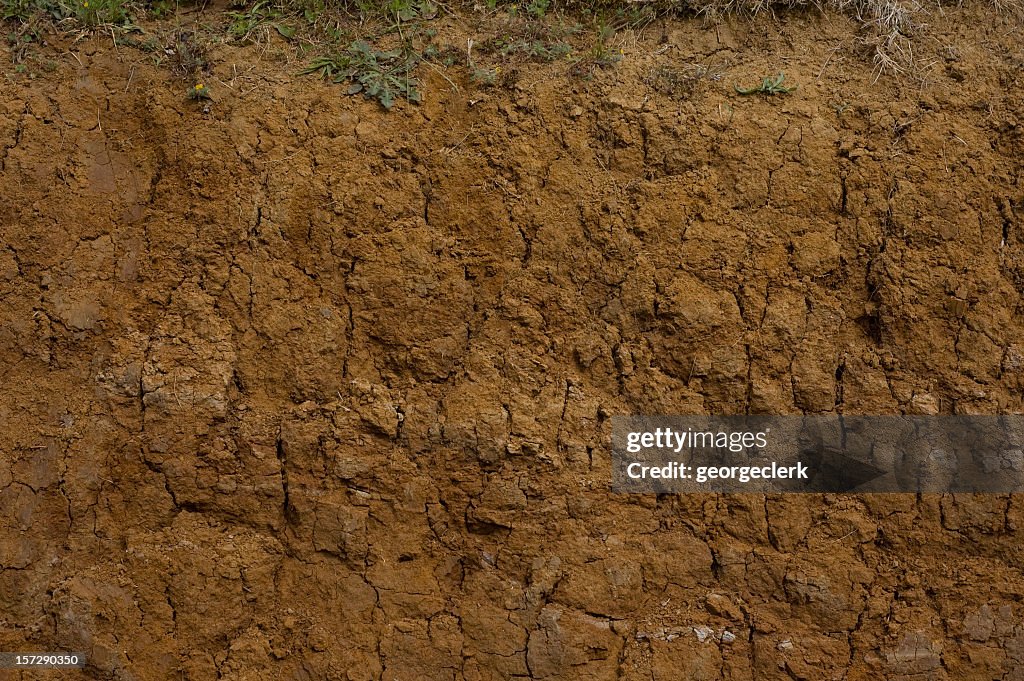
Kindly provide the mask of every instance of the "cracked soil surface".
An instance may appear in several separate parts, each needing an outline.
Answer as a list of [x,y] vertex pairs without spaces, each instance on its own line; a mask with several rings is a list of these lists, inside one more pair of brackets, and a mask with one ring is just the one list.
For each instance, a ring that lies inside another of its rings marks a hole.
[[[0,83],[0,510],[0,649],[86,651],[88,669],[4,678],[457,680],[1024,679],[1024,503],[1019,496],[624,496],[609,492],[609,415],[621,413],[1020,413],[1024,406],[1024,48],[1017,23],[970,5],[936,17],[920,50],[935,57],[925,85],[875,74],[850,48],[855,26],[845,17],[809,14],[708,27],[698,21],[658,23],[626,46],[623,62],[582,81],[560,64],[531,65],[485,91],[425,68],[425,103],[388,113],[247,48],[223,48],[214,67],[219,93],[207,111],[184,98],[181,82],[102,34],[60,49],[54,74]],[[658,65],[720,64],[721,70],[684,97],[664,93],[648,77]],[[739,97],[732,89],[780,69],[800,90],[783,97]]]

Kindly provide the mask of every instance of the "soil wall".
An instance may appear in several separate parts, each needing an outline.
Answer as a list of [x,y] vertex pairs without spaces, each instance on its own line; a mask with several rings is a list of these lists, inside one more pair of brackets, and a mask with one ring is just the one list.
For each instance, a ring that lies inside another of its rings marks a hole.
[[[212,104],[189,102],[167,70],[102,34],[60,48],[54,74],[0,83],[0,452],[0,649],[85,650],[96,679],[645,679],[1024,679],[1024,504],[1018,496],[623,496],[609,493],[609,415],[621,413],[1021,413],[1024,382],[1024,121],[1024,48],[1017,23],[968,7],[937,16],[920,51],[932,62],[925,83],[875,74],[851,49],[856,27],[838,15],[799,15],[741,23],[660,22],[623,44],[624,60],[581,81],[559,63],[520,68],[489,90],[423,66],[425,103],[391,112],[297,73],[260,45],[215,54]],[[650,77],[658,66],[711,65],[693,92],[670,94]],[[733,89],[780,70],[800,89],[784,97],[739,97]],[[463,41],[466,26],[448,19],[446,30]]]

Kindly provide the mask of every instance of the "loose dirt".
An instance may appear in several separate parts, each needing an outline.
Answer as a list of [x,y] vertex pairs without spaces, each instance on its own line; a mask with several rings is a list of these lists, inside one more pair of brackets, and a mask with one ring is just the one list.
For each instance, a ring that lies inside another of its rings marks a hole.
[[[1024,504],[1019,496],[625,496],[609,492],[609,416],[624,413],[1021,413],[1024,382],[1024,52],[1019,23],[981,7],[938,13],[919,47],[924,77],[877,75],[853,47],[857,27],[846,17],[808,13],[716,25],[669,20],[622,39],[622,62],[582,80],[563,63],[524,66],[491,88],[475,87],[464,73],[422,67],[424,104],[397,103],[393,112],[308,77],[266,45],[220,48],[213,56],[213,103],[191,102],[169,69],[101,34],[53,48],[58,68],[35,79],[10,76],[0,85],[0,423],[0,650],[84,650],[91,666],[64,678],[129,679],[914,679],[1024,679]],[[789,95],[740,97],[733,90],[780,71],[799,89]],[[664,74],[694,65],[709,72],[681,93]],[[439,34],[465,45],[465,21],[438,19]]]

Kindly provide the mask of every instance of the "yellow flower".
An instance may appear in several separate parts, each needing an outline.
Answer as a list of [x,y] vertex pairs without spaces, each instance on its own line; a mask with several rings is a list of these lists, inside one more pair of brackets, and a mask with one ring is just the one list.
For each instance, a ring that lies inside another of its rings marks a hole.
[[83,7],[86,8],[88,8],[89,4],[87,1],[83,3]]
[[202,90],[205,87],[203,83],[197,83],[194,89],[198,90]]

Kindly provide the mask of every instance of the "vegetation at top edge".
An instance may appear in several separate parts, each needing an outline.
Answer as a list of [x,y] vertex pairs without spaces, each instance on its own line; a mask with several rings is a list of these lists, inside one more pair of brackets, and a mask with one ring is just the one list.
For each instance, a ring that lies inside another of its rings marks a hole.
[[29,21],[38,14],[49,14],[56,20],[63,18],[59,4],[45,0],[0,0],[0,19],[7,20],[13,20],[24,23]]
[[367,16],[379,15],[388,19],[395,23],[407,22],[419,19],[426,20],[433,19],[438,14],[438,6],[428,0],[386,0],[382,2],[375,3],[368,0],[356,0],[356,5],[362,15]]
[[[131,6],[127,0],[0,0],[0,23],[5,30],[7,44],[10,48],[11,62],[15,64],[14,72],[27,75],[31,78],[35,77],[35,70],[30,70],[26,63],[34,47],[44,42],[47,33],[60,25],[92,27],[103,26],[131,26]],[[53,71],[56,67],[53,61],[41,57],[34,59],[44,71]]]
[[531,61],[537,61],[544,62],[564,58],[572,52],[572,46],[568,43],[561,40],[550,41],[536,38],[506,36],[490,38],[478,44],[476,48],[480,52],[493,54],[504,58],[521,57]]
[[121,24],[129,19],[129,4],[124,0],[0,0],[0,19],[13,20],[22,24],[29,23],[35,19],[44,18],[59,22],[68,19],[74,19],[84,25],[93,26],[101,24]]
[[421,101],[418,80],[410,74],[423,56],[413,50],[401,49],[387,51],[379,50],[362,40],[355,40],[343,52],[314,60],[302,73],[315,73],[336,83],[348,83],[347,93],[351,95],[361,93],[368,98],[376,99],[385,109],[391,109],[396,99],[402,97],[414,103]]
[[[853,15],[864,29],[857,40],[874,62],[876,73],[913,71],[916,64],[914,41],[928,9],[916,0],[670,0],[485,0],[472,9],[501,13],[538,26],[551,25],[550,15],[567,16],[600,27],[590,48],[578,52],[566,41],[524,38],[495,39],[477,44],[480,51],[492,50],[492,60],[552,61],[566,56],[572,65],[571,74],[585,78],[616,63],[621,57],[606,34],[625,28],[637,28],[660,16],[685,14],[718,17],[728,14],[755,15],[766,10],[812,7]],[[275,31],[304,51],[335,45],[335,55],[318,59],[309,69],[346,82],[389,107],[397,95],[415,101],[419,98],[418,82],[409,74],[418,61],[434,61],[425,48],[401,47],[401,58],[368,46],[387,34],[398,34],[404,43],[407,30],[439,16],[439,8],[452,9],[438,0],[228,0],[232,8],[224,14],[226,39],[246,42]],[[55,26],[80,27],[120,27],[123,31],[140,30],[133,22],[133,16],[163,17],[177,12],[179,0],[0,0],[0,18],[14,26],[7,35],[15,64],[21,61],[30,45],[41,42],[43,34]],[[750,88],[735,87],[740,94],[783,94],[796,89],[782,84],[781,74]],[[493,82],[500,64],[482,65],[467,63],[474,81]],[[659,85],[674,91],[689,88],[689,77],[653,74]],[[989,0],[999,12],[1018,12],[1024,4],[1023,0]],[[355,39],[362,39],[369,51],[356,47]],[[198,5],[198,0],[186,0],[185,5]]]
[[[297,30],[293,20],[295,12],[286,10],[282,3],[275,3],[270,0],[257,0],[250,6],[243,9],[227,12],[227,16],[230,21],[226,32],[230,38],[244,42],[252,39],[259,29],[265,26],[273,28],[284,38],[291,39],[295,37]],[[312,22],[316,18],[310,14],[316,10],[309,5],[303,5],[302,9],[306,20]]]
[[573,65],[569,72],[573,75],[585,79],[591,78],[597,70],[609,68],[621,60],[623,53],[621,49],[617,50],[611,45],[611,39],[615,33],[615,27],[608,24],[601,24],[589,50],[581,56],[573,60]]
[[[621,51],[610,48],[610,39],[616,31],[609,23],[600,23],[592,49],[579,56],[574,54],[575,49],[565,38],[582,32],[579,25],[566,26],[558,21],[540,21],[540,16],[549,6],[536,0],[515,3],[516,7],[527,9],[532,14],[511,22],[504,37],[493,37],[474,44],[472,39],[464,51],[450,45],[439,45],[431,42],[437,32],[423,25],[437,15],[438,7],[430,0],[357,0],[359,11],[366,22],[362,35],[343,48],[313,60],[302,73],[318,75],[335,83],[347,84],[346,94],[361,94],[377,101],[386,109],[391,109],[398,98],[417,103],[421,101],[420,81],[412,74],[421,61],[449,67],[459,64],[467,68],[470,82],[483,87],[495,86],[504,65],[509,63],[513,66],[502,79],[503,84],[514,81],[515,63],[526,61],[549,62],[564,58],[570,59],[572,75],[588,77],[595,69],[609,66],[621,59]],[[484,65],[474,60],[473,49],[486,57]],[[375,42],[381,42],[392,49],[379,48]]]

